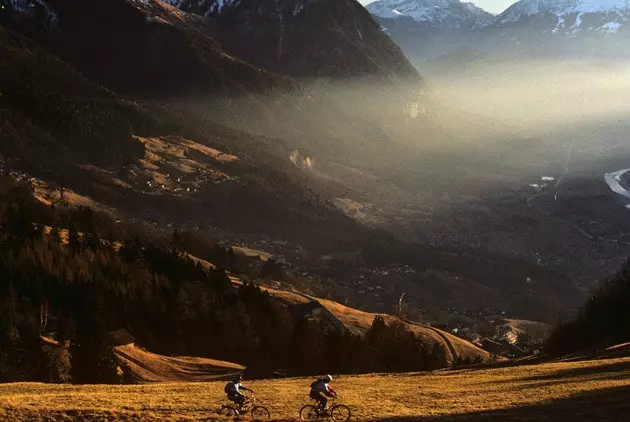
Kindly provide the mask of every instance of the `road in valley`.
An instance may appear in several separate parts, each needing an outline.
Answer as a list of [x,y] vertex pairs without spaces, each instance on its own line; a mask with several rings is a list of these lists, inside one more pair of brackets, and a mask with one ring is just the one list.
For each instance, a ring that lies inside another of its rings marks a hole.
[[630,191],[623,187],[620,182],[622,176],[626,173],[630,171],[630,169],[624,169],[614,172],[610,173],[606,173],[604,177],[611,190],[619,195],[623,196],[630,199]]

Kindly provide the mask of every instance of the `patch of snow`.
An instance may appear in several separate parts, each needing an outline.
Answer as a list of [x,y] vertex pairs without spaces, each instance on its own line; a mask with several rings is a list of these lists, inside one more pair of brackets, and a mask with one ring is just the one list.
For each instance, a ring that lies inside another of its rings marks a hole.
[[552,33],[556,33],[562,28],[564,28],[565,22],[565,21],[564,17],[560,16],[559,15],[558,20],[556,27],[552,30]]
[[618,32],[622,25],[620,23],[614,22],[609,22],[600,27],[599,29],[604,32],[609,33],[614,33]]

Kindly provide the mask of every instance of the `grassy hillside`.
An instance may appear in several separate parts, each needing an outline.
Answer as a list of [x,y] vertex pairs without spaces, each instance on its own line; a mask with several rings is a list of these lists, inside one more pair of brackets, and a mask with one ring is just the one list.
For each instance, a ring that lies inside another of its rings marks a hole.
[[188,357],[171,357],[154,354],[132,344],[126,344],[114,348],[117,360],[123,365],[130,369],[136,382],[175,381],[208,381],[232,379],[236,374],[245,369],[243,366],[228,362],[204,358]]
[[[403,322],[406,329],[412,332],[418,337],[424,339],[430,344],[437,345],[445,350],[447,362],[451,364],[461,361],[486,361],[490,359],[490,354],[467,341],[448,333],[423,324],[404,322],[392,315],[382,315],[387,323]],[[347,307],[336,302],[325,300],[318,300],[328,311],[351,331],[357,334],[364,335],[371,327],[375,316],[380,314],[370,313]]]
[[[339,377],[333,382],[342,402],[350,406],[357,420],[388,421],[418,420],[447,421],[538,421],[542,420],[599,421],[618,421],[629,410],[630,382],[630,358],[623,359],[568,363],[552,363],[543,365],[475,370],[444,371],[395,375],[385,374]],[[0,419],[17,421],[46,420],[217,420],[213,413],[223,401],[223,382],[175,384],[174,383],[128,386],[78,386],[19,383],[0,385]],[[300,407],[307,402],[309,378],[253,381],[246,384],[256,391],[260,401],[270,409],[275,420],[295,420]]]
[[[293,291],[262,287],[265,292],[294,308],[310,303],[312,313],[323,317],[337,326],[341,326],[351,334],[365,337],[373,326],[376,317],[382,317],[389,326],[399,324],[424,342],[427,349],[438,348],[444,352],[445,364],[452,365],[475,362],[487,362],[492,360],[491,354],[468,341],[441,330],[422,324],[403,320],[395,316],[387,314],[368,312],[346,306],[334,301],[318,298]],[[232,282],[240,286],[243,282],[232,276]],[[319,313],[312,309],[320,309]]]

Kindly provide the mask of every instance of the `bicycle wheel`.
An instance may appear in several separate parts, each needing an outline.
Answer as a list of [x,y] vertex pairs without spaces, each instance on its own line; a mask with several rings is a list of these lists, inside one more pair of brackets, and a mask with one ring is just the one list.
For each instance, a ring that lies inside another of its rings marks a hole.
[[269,419],[270,417],[270,413],[268,409],[263,406],[256,406],[252,408],[251,413],[252,417],[256,420],[260,420]]
[[237,416],[238,412],[234,406],[230,405],[223,405],[219,410],[217,413],[220,415],[225,416]]
[[319,414],[316,409],[315,406],[311,405],[304,405],[306,406],[302,407],[299,413],[301,421],[302,420],[315,420],[319,419]]
[[336,422],[345,422],[349,420],[351,416],[351,411],[347,406],[340,404],[333,406],[330,410],[330,415],[332,420]]

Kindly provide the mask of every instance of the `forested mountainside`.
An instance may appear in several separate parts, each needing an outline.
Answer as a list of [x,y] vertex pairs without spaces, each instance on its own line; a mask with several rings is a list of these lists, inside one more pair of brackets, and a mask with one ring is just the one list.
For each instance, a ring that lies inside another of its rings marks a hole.
[[[336,327],[326,320],[314,319],[247,282],[235,287],[224,269],[238,271],[232,250],[210,245],[206,249],[191,245],[218,265],[217,270],[206,266],[186,253],[186,237],[176,234],[164,245],[127,231],[105,214],[93,212],[90,208],[60,208],[43,204],[34,198],[28,184],[15,181],[10,175],[0,181],[1,291],[0,308],[0,380],[74,381],[79,383],[116,382],[121,375],[112,352],[111,332],[121,329],[130,331],[139,345],[161,354],[209,357],[237,362],[247,366],[251,374],[268,374],[277,367],[296,375],[315,374],[325,370],[339,373],[419,370],[447,366],[445,344],[415,336],[401,324],[388,324],[378,316],[364,337]],[[52,338],[62,349],[66,343],[63,359],[51,359],[43,352],[41,336]],[[470,359],[484,359],[482,353]]]

